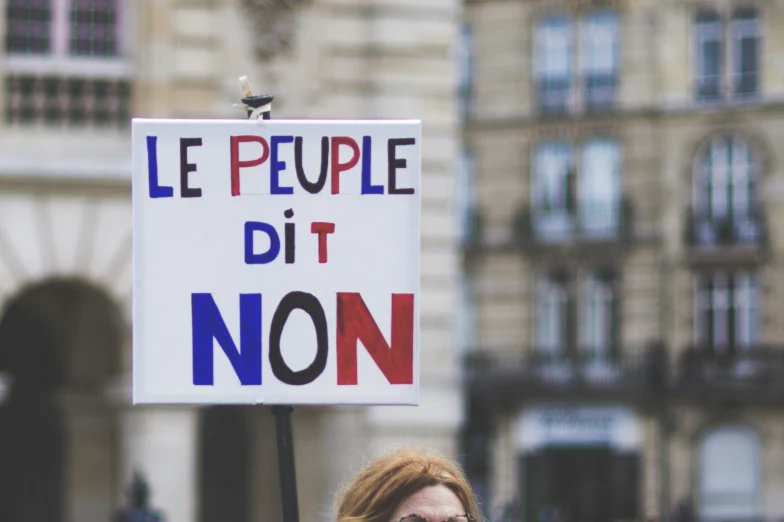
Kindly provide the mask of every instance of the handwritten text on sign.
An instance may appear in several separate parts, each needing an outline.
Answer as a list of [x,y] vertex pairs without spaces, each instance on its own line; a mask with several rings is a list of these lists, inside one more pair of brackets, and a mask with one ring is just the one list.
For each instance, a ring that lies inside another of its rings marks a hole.
[[418,385],[418,319],[421,134],[419,122],[221,121],[133,120],[134,265],[134,401],[140,403],[416,404]]

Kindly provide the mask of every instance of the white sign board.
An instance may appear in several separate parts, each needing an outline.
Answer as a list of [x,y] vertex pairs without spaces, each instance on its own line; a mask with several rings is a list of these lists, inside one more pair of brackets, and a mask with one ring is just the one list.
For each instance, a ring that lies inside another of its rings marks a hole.
[[297,121],[133,120],[134,304],[134,403],[398,404],[417,405],[419,370],[419,299],[421,128],[419,121]]
[[610,446],[620,451],[637,450],[641,443],[641,437],[639,423],[635,414],[626,408],[620,407],[582,407],[578,408],[532,407],[525,410],[519,419],[518,428],[518,447],[524,451],[535,451],[543,447],[560,446]]

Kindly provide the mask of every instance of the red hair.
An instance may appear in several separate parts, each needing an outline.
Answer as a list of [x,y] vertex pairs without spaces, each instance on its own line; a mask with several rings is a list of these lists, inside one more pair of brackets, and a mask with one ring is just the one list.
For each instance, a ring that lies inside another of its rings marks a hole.
[[426,487],[441,485],[448,487],[460,500],[466,512],[481,520],[476,500],[467,478],[458,465],[449,459],[424,452],[409,450],[398,450],[378,459],[362,470],[350,485],[338,496],[337,522],[389,522],[394,510],[408,497]]

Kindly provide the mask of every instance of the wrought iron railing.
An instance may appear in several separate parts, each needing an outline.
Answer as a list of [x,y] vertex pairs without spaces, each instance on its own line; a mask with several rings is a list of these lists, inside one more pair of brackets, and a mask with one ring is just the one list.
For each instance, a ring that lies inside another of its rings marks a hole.
[[678,396],[716,400],[747,401],[777,401],[784,400],[784,346],[755,345],[744,347],[736,347],[732,350],[712,348],[708,346],[692,346],[683,350],[675,381],[675,391]]
[[514,352],[477,351],[470,354],[465,361],[466,374],[469,385],[477,392],[498,395],[529,397],[552,394],[615,393],[619,396],[638,397],[661,390],[665,376],[665,355],[657,345],[640,350],[620,350],[603,353],[591,353],[583,348],[570,353],[550,351],[536,348]]
[[726,216],[716,217],[697,212],[691,211],[687,214],[686,237],[687,243],[691,246],[699,248],[708,248],[738,246],[763,246],[767,240],[766,219],[761,211],[756,210],[745,215],[739,216]]
[[617,75],[610,73],[605,74],[593,74],[586,76],[584,84],[584,102],[586,109],[590,112],[596,112],[609,110],[615,105],[617,93]]
[[537,97],[539,109],[542,114],[549,115],[559,115],[564,114],[568,111],[571,91],[571,81],[569,77],[563,77],[561,78],[540,78],[537,83]]
[[516,216],[513,226],[513,235],[515,243],[560,243],[576,240],[588,242],[595,241],[611,241],[625,239],[631,231],[632,207],[629,198],[618,198],[604,201],[580,201],[575,209],[561,208],[539,208],[521,207]]
[[722,79],[720,74],[712,74],[710,75],[705,75],[695,78],[695,97],[700,101],[714,101],[719,100],[723,97],[722,88]]

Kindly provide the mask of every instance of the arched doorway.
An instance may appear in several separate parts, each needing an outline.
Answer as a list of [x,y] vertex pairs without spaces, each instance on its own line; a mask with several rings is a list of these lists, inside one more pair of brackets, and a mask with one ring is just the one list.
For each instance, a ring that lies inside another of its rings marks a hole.
[[12,378],[11,388],[0,409],[0,512],[3,518],[17,522],[56,522],[69,519],[108,519],[114,506],[115,450],[114,416],[104,398],[105,385],[119,372],[119,317],[114,306],[103,293],[81,282],[69,281],[51,281],[28,288],[8,303],[0,320],[0,370]]
[[760,441],[755,431],[746,426],[722,426],[710,430],[702,439],[699,446],[698,481],[698,503],[700,520],[753,520],[760,514]]
[[249,478],[251,458],[249,430],[246,416],[247,408],[232,406],[218,406],[205,409],[201,413],[199,461],[200,465],[199,495],[200,501],[199,522],[220,522],[224,521],[241,522],[249,522]]

